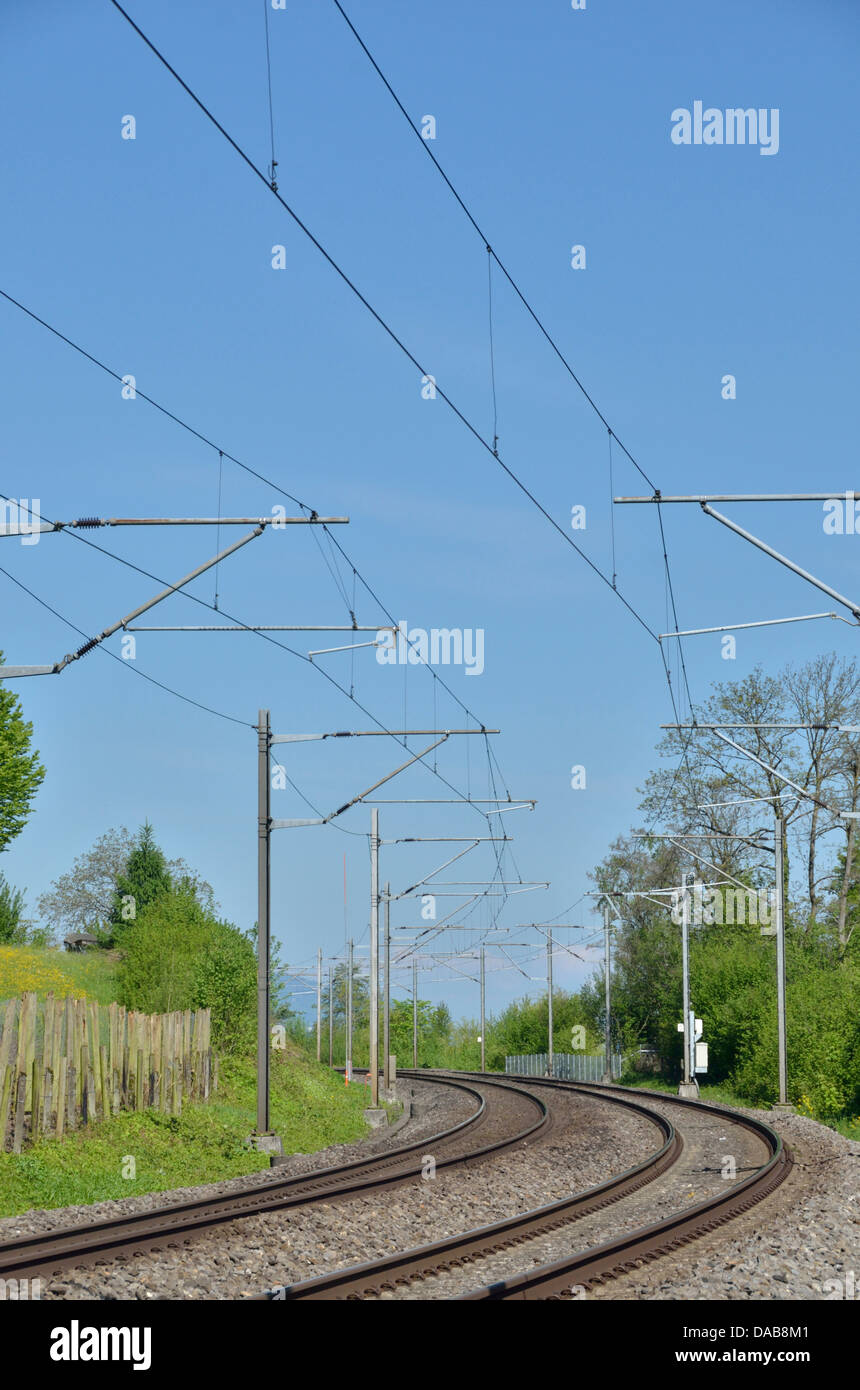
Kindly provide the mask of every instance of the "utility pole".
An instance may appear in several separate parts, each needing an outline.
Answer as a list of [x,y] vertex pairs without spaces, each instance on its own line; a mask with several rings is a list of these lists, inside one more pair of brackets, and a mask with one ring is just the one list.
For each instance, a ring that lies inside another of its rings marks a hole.
[[602,1080],[603,1084],[612,1084],[611,1026],[611,1000],[610,977],[611,962],[610,953],[610,921],[611,909],[608,900],[604,899],[603,909],[604,921],[604,953],[605,975],[605,1065]]
[[387,1098],[391,1086],[390,1063],[390,881],[385,884],[384,957],[383,1035],[384,1087]]
[[258,896],[257,969],[257,1112],[256,1131],[258,1136],[268,1134],[270,1126],[270,941],[270,776],[269,772],[271,736],[269,711],[260,709],[258,716]]
[[378,920],[379,898],[378,862],[379,856],[379,837],[378,808],[371,807],[371,911],[370,934],[370,1006],[369,1029],[369,1066],[371,1107],[378,1107],[379,1100],[378,1079],[378,1044],[379,924]]
[[480,949],[480,1031],[481,1035],[480,1042],[481,1047],[480,1058],[480,1069],[483,1074],[485,1070],[485,948],[482,942]]
[[777,966],[778,1051],[778,1078],[779,1096],[777,1109],[793,1110],[787,1099],[786,993],[785,970],[784,873],[785,861],[784,857],[785,819],[776,814],[774,847],[775,857],[775,902],[774,906]]
[[547,932],[547,980],[548,1002],[548,1052],[547,1075],[552,1077],[554,1073],[553,1028],[553,968],[552,955],[553,951],[552,940],[552,931],[550,927]]
[[318,1063],[321,1062],[321,995],[322,973],[322,950],[318,947],[317,960],[316,1008],[316,1058]]
[[413,955],[413,1069],[417,1069],[418,1065],[418,1006],[417,983],[417,960]]
[[700,1093],[691,1062],[692,1050],[694,1046],[693,1030],[691,1025],[689,956],[690,900],[686,873],[683,878],[682,937],[683,1049],[683,1066],[682,1081],[679,1087],[679,1095],[688,1098],[696,1098]]
[[329,1025],[328,1029],[329,1035],[329,1067],[333,1067],[333,968],[330,962],[328,973],[328,977]]
[[352,1080],[352,1052],[353,1030],[353,940],[350,938],[348,948],[347,1008],[345,1068],[348,1082]]

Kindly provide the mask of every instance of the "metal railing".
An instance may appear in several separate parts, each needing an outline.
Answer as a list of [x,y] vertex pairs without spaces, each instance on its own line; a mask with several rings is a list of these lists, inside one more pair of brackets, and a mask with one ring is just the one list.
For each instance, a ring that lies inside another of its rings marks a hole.
[[[587,1082],[600,1082],[606,1069],[604,1055],[592,1056],[578,1053],[572,1054],[554,1053],[552,1075],[560,1079]],[[505,1056],[505,1074],[539,1077],[548,1075],[548,1053]],[[617,1078],[624,1070],[625,1058],[620,1054],[613,1054],[611,1058],[612,1075]]]

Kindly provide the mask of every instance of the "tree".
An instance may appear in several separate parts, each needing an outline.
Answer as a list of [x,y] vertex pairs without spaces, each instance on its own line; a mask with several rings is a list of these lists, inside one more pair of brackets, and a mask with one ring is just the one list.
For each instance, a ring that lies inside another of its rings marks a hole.
[[[110,829],[100,836],[90,849],[76,858],[72,868],[53,882],[50,889],[38,898],[39,914],[66,933],[87,931],[98,934],[100,925],[111,921],[113,915],[117,882],[128,870],[129,858],[137,843],[137,837],[124,826]],[[175,884],[189,883],[201,903],[214,911],[213,891],[210,885],[196,875],[181,858],[166,863],[171,880]]]
[[[138,911],[133,928],[123,939],[124,952],[118,979],[119,1001],[128,1007],[150,1013],[210,1008],[213,1045],[222,1053],[251,1054],[256,1041],[257,969],[253,935],[215,917],[199,900],[192,885],[173,884]],[[295,1017],[287,1007],[280,1015],[289,1025]]]
[[168,891],[141,908],[134,921],[134,931],[129,933],[118,981],[120,1002],[130,1008],[153,1013],[189,1008],[199,955],[204,951],[207,923],[203,910],[192,896],[185,893]]
[[[40,762],[38,752],[31,749],[33,727],[23,717],[20,701],[0,680],[0,853],[21,832],[27,821],[33,799],[45,776],[45,770]],[[0,651],[0,676],[2,672],[3,655]]]
[[[122,933],[146,908],[171,891],[173,885],[165,857],[155,840],[152,825],[147,821],[141,828],[136,842],[128,857],[127,865],[124,872],[120,873],[116,881],[111,919],[114,927]],[[194,894],[186,891],[185,896],[197,898]]]
[[0,872],[0,944],[17,944],[26,938],[26,924],[23,917],[24,907],[24,894],[10,885],[4,875]]
[[101,923],[109,921],[112,915],[116,883],[126,869],[135,838],[126,827],[111,828],[98,838],[92,848],[77,858],[71,870],[60,876],[38,900],[39,912],[55,925],[69,932],[91,931]]
[[[855,847],[853,820],[839,817],[839,811],[856,810],[860,795],[860,741],[839,727],[860,722],[860,666],[827,653],[801,666],[787,665],[777,678],[757,668],[744,680],[716,684],[712,695],[696,713],[697,731],[670,731],[658,749],[673,764],[650,774],[640,808],[651,824],[664,819],[675,832],[705,832],[698,851],[718,868],[757,886],[772,875],[772,865],[762,858],[763,841],[771,838],[774,813],[787,822],[786,866],[789,843],[804,873],[797,881],[799,926],[812,933],[826,903],[824,895],[832,880],[833,836],[847,852],[850,878]],[[746,725],[728,736],[781,775],[776,775],[727,745],[717,734],[700,726],[710,723]],[[770,806],[752,801],[730,807],[702,809],[708,802],[768,797]],[[806,795],[796,793],[784,779],[793,781]],[[812,725],[806,729],[792,729],[793,724]]]

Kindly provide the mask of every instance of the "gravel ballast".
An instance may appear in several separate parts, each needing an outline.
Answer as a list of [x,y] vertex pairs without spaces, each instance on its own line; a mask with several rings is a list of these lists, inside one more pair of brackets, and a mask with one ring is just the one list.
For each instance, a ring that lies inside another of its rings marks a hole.
[[[653,1124],[594,1098],[560,1093],[550,1098],[555,1123],[549,1135],[525,1148],[400,1187],[385,1193],[253,1216],[209,1232],[180,1248],[142,1254],[101,1266],[65,1271],[45,1286],[42,1297],[63,1299],[240,1298],[437,1239],[520,1212],[594,1185],[646,1158],[662,1141]],[[51,1213],[55,1225],[68,1213]],[[395,1143],[413,1135],[401,1130]]]
[[791,1148],[795,1165],[786,1181],[767,1199],[731,1224],[681,1251],[606,1284],[586,1296],[606,1299],[727,1300],[835,1300],[860,1298],[860,1143],[849,1141],[834,1131],[805,1117],[753,1109],[749,1113],[771,1125]]
[[[599,1098],[534,1088],[551,1105],[555,1124],[547,1137],[515,1151],[386,1192],[251,1217],[214,1230],[180,1248],[137,1255],[93,1268],[66,1271],[43,1287],[43,1297],[53,1299],[237,1299],[454,1235],[592,1187],[647,1157],[662,1142],[650,1123]],[[832,1299],[856,1296],[860,1277],[860,1145],[802,1116],[749,1110],[777,1130],[792,1148],[795,1164],[786,1182],[752,1211],[677,1252],[579,1295],[582,1300]],[[630,1198],[522,1245],[381,1295],[406,1300],[446,1299],[598,1243],[697,1201],[725,1185],[718,1168],[725,1154],[734,1153],[740,1174],[764,1160],[762,1141],[717,1116],[704,1116],[644,1092],[636,1099],[673,1119],[686,1141],[680,1165]],[[151,1210],[165,1201],[268,1184],[276,1177],[362,1157],[447,1128],[474,1108],[468,1097],[429,1082],[400,1082],[402,1095],[415,1091],[417,1115],[395,1135],[382,1134],[316,1155],[296,1155],[280,1169],[219,1184],[86,1207],[34,1213],[0,1222],[0,1239],[129,1211]]]
[[152,1211],[169,1202],[179,1202],[247,1191],[316,1170],[382,1154],[401,1145],[438,1133],[473,1115],[479,1105],[475,1098],[453,1088],[421,1081],[397,1083],[398,1100],[412,1108],[412,1116],[404,1126],[397,1123],[389,1128],[374,1131],[365,1138],[307,1154],[291,1154],[275,1168],[266,1169],[217,1182],[156,1192],[90,1204],[31,1211],[0,1219],[0,1241],[46,1232],[95,1220]]

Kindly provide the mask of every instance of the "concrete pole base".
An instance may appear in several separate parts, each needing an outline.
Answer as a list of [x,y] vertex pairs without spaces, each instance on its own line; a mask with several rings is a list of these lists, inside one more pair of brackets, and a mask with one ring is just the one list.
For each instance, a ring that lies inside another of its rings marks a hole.
[[609,1085],[614,1084],[613,1078],[610,1072],[604,1072],[600,1079],[600,1084]]
[[678,1090],[678,1094],[680,1098],[698,1099],[700,1094],[698,1083],[694,1080],[687,1082],[680,1082]]
[[795,1105],[785,1102],[787,1103],[776,1103],[771,1107],[774,1112],[793,1114],[797,1113]]
[[272,1133],[260,1134],[254,1133],[245,1140],[246,1145],[259,1152],[271,1155],[283,1155],[283,1143],[281,1137]]
[[388,1121],[387,1111],[381,1107],[369,1107],[364,1109],[363,1113],[365,1119],[372,1128],[384,1127]]

